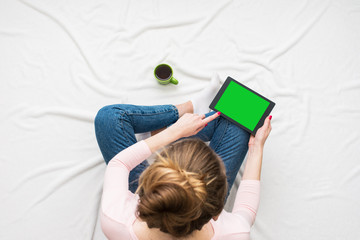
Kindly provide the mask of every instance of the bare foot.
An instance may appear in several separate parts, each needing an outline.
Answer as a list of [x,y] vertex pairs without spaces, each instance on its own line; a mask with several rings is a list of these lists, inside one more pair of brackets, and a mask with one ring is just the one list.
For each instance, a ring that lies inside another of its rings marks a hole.
[[191,101],[187,101],[187,102],[177,105],[175,105],[178,110],[179,113],[179,117],[183,116],[186,113],[194,113],[193,105]]

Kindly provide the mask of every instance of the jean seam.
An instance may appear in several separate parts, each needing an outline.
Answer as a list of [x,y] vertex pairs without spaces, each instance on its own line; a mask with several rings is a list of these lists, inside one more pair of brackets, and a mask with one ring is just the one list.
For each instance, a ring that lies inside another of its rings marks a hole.
[[[123,117],[126,113],[124,110],[121,114],[120,112],[119,124],[122,131],[122,132],[126,132],[125,131],[123,124],[123,120],[124,121]],[[128,146],[131,146],[132,145],[130,141],[130,140],[126,134],[124,134],[126,139],[128,143]]]
[[179,119],[179,113],[177,108],[175,107],[177,106],[171,105],[170,105],[173,109],[176,119]]
[[178,112],[177,108],[173,105],[171,105],[169,106],[173,109],[171,109],[164,111],[158,112],[146,113],[142,113],[132,112],[125,109],[126,110],[123,110],[126,114],[131,115],[146,115],[144,116],[152,115],[156,115],[169,112],[174,111],[175,116],[178,118],[179,115]]
[[156,115],[168,112],[172,111],[170,110],[162,112],[160,112],[148,113],[150,114],[144,113],[133,113],[129,112],[131,113],[127,113],[125,114],[132,115],[136,115],[134,116],[139,115],[146,115],[144,116],[152,115]]

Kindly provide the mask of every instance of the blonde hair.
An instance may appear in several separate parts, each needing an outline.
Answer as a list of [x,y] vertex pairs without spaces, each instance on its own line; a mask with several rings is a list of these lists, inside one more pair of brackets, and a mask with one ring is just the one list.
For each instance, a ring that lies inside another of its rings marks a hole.
[[137,192],[140,198],[137,210],[137,214],[139,218],[146,222],[149,228],[158,228],[163,232],[168,233],[176,237],[184,237],[189,235],[195,230],[200,230],[213,217],[219,215],[223,208],[227,189],[226,175],[224,166],[219,156],[201,140],[196,139],[186,139],[178,141],[170,145],[158,154],[154,162],[144,171],[140,177]]

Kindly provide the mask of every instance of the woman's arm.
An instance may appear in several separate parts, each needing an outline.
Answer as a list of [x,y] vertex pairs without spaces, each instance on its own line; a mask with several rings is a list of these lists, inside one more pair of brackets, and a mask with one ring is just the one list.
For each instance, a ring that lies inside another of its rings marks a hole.
[[244,173],[242,177],[243,180],[260,180],[262,162],[263,154],[263,147],[261,146],[249,146],[249,147]]
[[156,151],[162,147],[167,145],[179,139],[180,137],[180,133],[175,131],[169,127],[162,131],[144,140],[148,146],[152,153]]
[[191,136],[196,134],[206,126],[209,122],[213,120],[220,115],[216,113],[206,118],[204,114],[200,115],[186,113],[172,125],[161,132],[157,134],[146,139],[145,141],[149,147],[152,153],[156,151],[162,147],[167,145],[183,137]]
[[147,145],[144,141],[139,141],[118,153],[116,156],[114,156],[107,166],[104,178],[103,190],[101,208],[104,215],[121,223],[125,223],[128,218],[127,211],[127,206],[129,197],[131,194],[128,188],[128,183],[129,173],[135,166],[143,161],[152,154],[151,153]]
[[260,180],[262,162],[263,154],[263,150],[265,142],[271,130],[271,125],[270,121],[272,117],[271,115],[270,117],[266,118],[263,126],[259,129],[258,130],[255,137],[251,135],[250,138],[249,143],[249,147],[244,173],[242,179],[245,180]]
[[249,149],[247,157],[246,164],[244,172],[241,183],[236,196],[234,206],[232,212],[236,215],[240,216],[240,218],[245,219],[249,226],[253,224],[255,220],[257,210],[259,205],[260,193],[260,181],[261,169],[263,153],[263,148],[266,140],[271,130],[271,116],[265,119],[265,121],[263,126],[257,131],[256,136],[250,136],[249,145]]

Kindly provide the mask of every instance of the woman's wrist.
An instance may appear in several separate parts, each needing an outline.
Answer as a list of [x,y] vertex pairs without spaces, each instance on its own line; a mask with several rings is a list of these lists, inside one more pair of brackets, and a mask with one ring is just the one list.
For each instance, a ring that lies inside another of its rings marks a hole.
[[168,135],[169,134],[173,140],[174,141],[175,141],[183,137],[181,134],[181,131],[175,128],[174,125],[172,125],[166,129]]
[[261,170],[263,151],[263,145],[259,145],[255,144],[253,145],[249,145],[249,149],[248,151],[246,163],[244,172],[243,177],[242,179],[253,180],[260,180]]
[[169,127],[157,134],[146,139],[145,140],[145,141],[149,147],[152,153],[165,146],[175,141],[180,138],[177,134],[176,132],[175,132]]
[[253,145],[255,146],[250,146],[248,150],[247,159],[251,161],[257,161],[262,160],[263,150],[263,146],[259,145]]
[[177,131],[170,126],[169,128],[168,126],[168,128],[164,130],[166,138],[168,139],[169,143],[173,142],[181,138],[182,136],[181,137],[181,132]]
[[262,152],[264,147],[264,145],[262,144],[249,144],[248,147],[248,151],[251,152]]

